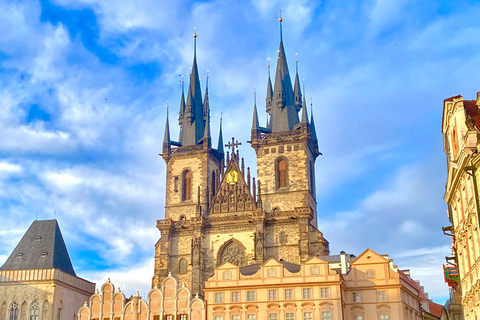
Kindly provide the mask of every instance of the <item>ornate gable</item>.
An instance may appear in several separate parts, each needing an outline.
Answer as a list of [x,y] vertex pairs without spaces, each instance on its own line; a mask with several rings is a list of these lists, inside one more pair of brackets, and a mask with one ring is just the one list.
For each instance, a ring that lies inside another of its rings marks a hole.
[[245,180],[244,175],[240,169],[238,164],[237,157],[233,156],[227,165],[226,170],[219,187],[213,200],[213,205],[210,213],[220,213],[256,210],[255,204],[253,196],[251,194],[250,189]]

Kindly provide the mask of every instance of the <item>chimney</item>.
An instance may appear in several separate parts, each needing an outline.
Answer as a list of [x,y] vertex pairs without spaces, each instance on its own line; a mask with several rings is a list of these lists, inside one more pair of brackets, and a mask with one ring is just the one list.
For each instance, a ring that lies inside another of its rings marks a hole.
[[343,274],[347,274],[349,267],[346,253],[344,252],[346,251],[342,251],[341,250],[340,255],[341,273]]

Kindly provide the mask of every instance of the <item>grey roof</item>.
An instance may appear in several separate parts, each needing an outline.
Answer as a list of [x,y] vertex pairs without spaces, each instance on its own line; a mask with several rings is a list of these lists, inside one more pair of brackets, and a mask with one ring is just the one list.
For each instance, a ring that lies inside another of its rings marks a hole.
[[[253,265],[249,265],[242,267],[240,267],[240,273],[245,276],[253,275],[258,272],[262,264],[251,264]],[[279,262],[282,264],[285,269],[292,273],[296,273],[300,271],[301,269],[301,265],[296,264],[285,261],[281,259]]]
[[56,220],[36,220],[31,225],[14,250],[0,270],[18,270],[56,268],[72,275],[76,275],[73,267],[64,241],[60,229]]

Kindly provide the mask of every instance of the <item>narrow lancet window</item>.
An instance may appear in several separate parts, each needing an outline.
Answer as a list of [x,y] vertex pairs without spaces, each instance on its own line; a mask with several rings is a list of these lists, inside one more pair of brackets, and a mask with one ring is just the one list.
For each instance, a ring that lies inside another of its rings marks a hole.
[[192,200],[192,173],[188,170],[184,172],[183,177],[183,193],[182,200],[185,201]]

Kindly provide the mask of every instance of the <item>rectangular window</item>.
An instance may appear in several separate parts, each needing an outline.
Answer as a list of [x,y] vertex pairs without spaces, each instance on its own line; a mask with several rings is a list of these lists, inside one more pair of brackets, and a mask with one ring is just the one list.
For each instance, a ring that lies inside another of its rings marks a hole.
[[358,302],[362,302],[361,296],[361,292],[353,292],[353,302],[360,303]]
[[248,314],[247,316],[247,320],[256,320],[256,315],[254,314]]
[[274,269],[268,269],[267,272],[267,276],[270,277],[276,277],[276,270]]
[[215,293],[215,303],[222,303],[223,301],[223,293]]
[[321,319],[324,320],[330,320],[332,319],[331,314],[331,312],[329,311],[322,311],[322,315]]
[[[158,315],[154,315],[153,318],[153,320],[160,320],[160,316]],[[114,319],[116,320],[120,320],[120,317],[115,317]]]
[[278,318],[278,317],[277,313],[270,313],[269,316],[269,320],[277,320]]
[[247,301],[250,302],[255,301],[255,291],[247,291]]
[[174,318],[174,316],[172,315],[166,315],[165,318],[167,320],[173,320]]
[[187,315],[186,314],[182,314],[178,316],[180,317],[179,320],[187,320]]
[[321,298],[330,298],[329,289],[331,288],[326,287],[325,288],[321,288]]
[[231,320],[240,320],[240,315],[232,315],[231,318]]
[[303,299],[310,299],[312,298],[312,294],[311,290],[312,292],[311,288],[304,288],[303,291]]
[[292,300],[293,298],[293,289],[285,289],[285,300]]
[[240,292],[232,292],[231,295],[231,302],[240,302]]
[[374,279],[375,275],[375,274],[374,270],[368,270],[367,273],[367,279]]
[[[154,315],[153,320],[160,320],[160,316],[158,315]],[[119,320],[122,318],[118,317],[114,317],[114,320]]]
[[292,312],[287,312],[286,315],[285,319],[288,320],[294,320],[294,313]]
[[303,315],[303,320],[313,320],[313,312],[304,312]]
[[388,301],[387,300],[387,292],[385,291],[377,291],[377,301],[382,302]]
[[379,317],[380,320],[388,320],[390,319],[388,314],[381,314]]
[[217,320],[223,320],[223,316],[221,315],[216,315],[214,319]]
[[355,315],[357,316],[354,316],[354,320],[363,320],[363,316],[359,315]]
[[270,301],[275,300],[277,300],[277,290],[268,290],[268,298]]

